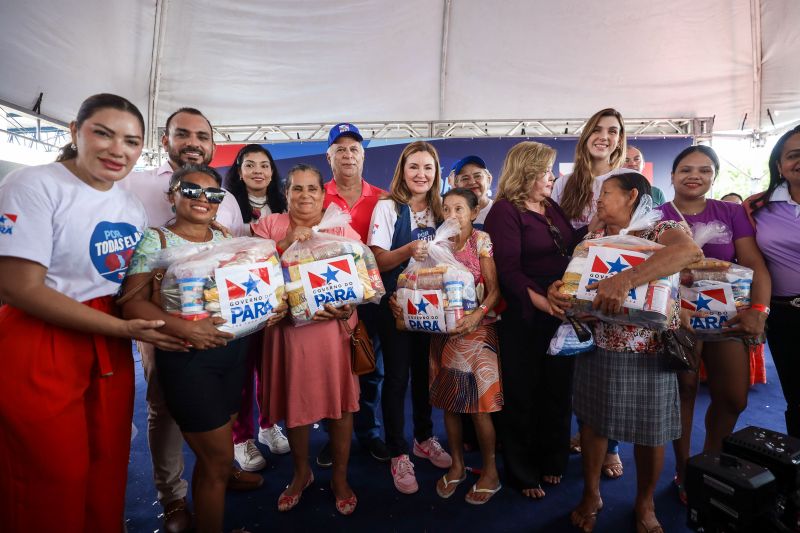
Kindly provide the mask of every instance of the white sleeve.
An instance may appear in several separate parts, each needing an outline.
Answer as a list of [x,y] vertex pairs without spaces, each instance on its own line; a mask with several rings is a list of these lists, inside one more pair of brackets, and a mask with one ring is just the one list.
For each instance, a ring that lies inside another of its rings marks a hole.
[[0,256],[8,256],[30,260],[49,268],[53,250],[53,219],[55,207],[50,199],[40,187],[42,181],[33,177],[31,171],[9,176],[0,187]]
[[560,205],[563,194],[566,184],[567,180],[571,177],[571,173],[570,175],[563,176],[556,180],[553,186],[551,193],[551,199],[555,202]]
[[[235,237],[242,236],[245,228],[240,208],[238,203],[232,194],[228,191],[218,209],[217,216],[217,221],[230,230]],[[244,236],[250,236],[248,231]]]
[[368,246],[376,246],[386,250],[390,250],[392,242],[395,224],[397,220],[397,214],[392,200],[380,200],[376,205],[371,218],[371,228],[367,243]]

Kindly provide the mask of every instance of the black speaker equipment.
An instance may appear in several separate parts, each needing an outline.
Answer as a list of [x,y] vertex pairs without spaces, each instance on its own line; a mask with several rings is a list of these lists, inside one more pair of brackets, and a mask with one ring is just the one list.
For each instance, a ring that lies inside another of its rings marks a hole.
[[750,426],[732,434],[723,440],[723,452],[753,462],[770,470],[776,478],[777,491],[776,512],[782,521],[791,531],[800,532],[800,439],[796,438],[764,428]]
[[760,531],[774,531],[765,526],[773,519],[776,496],[776,487],[775,476],[767,469],[755,463],[726,454],[710,453],[703,453],[688,459],[685,484],[688,500],[688,513],[687,524],[692,529],[709,533],[726,533]]

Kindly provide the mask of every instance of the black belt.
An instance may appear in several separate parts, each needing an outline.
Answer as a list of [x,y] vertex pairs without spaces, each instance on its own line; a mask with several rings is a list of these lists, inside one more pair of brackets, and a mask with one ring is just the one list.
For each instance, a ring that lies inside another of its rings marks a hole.
[[796,308],[800,308],[800,296],[796,296],[792,297],[773,297],[771,300],[771,305],[775,305],[786,306]]

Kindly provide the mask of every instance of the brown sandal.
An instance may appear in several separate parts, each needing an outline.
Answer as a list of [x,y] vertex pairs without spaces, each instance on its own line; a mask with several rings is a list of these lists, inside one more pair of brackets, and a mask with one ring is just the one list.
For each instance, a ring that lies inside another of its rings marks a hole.
[[622,477],[624,472],[622,463],[617,454],[617,461],[613,461],[606,463],[602,464],[602,473],[606,478],[613,479],[618,479]]
[[591,533],[596,525],[597,517],[602,509],[602,505],[591,512],[582,512],[577,509],[573,510],[570,514],[571,524],[585,533]]

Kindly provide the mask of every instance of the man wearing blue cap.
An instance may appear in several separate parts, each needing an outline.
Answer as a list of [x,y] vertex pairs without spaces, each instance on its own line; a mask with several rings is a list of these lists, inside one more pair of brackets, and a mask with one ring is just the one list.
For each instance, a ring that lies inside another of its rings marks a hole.
[[[326,183],[324,207],[334,203],[351,215],[351,225],[359,234],[363,243],[367,242],[372,214],[376,204],[385,191],[371,185],[363,179],[364,149],[362,144],[363,138],[355,125],[341,122],[332,128],[328,137],[327,159],[332,169],[332,179]],[[361,445],[377,460],[383,462],[389,461],[390,455],[380,435],[381,424],[377,417],[384,375],[382,353],[375,320],[378,314],[376,304],[359,305],[359,316],[364,322],[373,342],[376,359],[376,371],[360,376],[360,409],[354,416],[354,430]],[[330,446],[327,442],[316,458],[319,466],[331,466],[332,460]]]
[[485,160],[475,155],[469,155],[455,162],[452,167],[448,180],[452,187],[466,188],[472,191],[478,199],[480,212],[477,217],[473,222],[473,226],[477,229],[482,229],[484,221],[492,206],[492,200],[489,195],[492,177],[486,166]]

